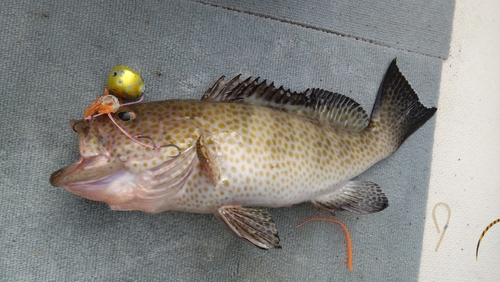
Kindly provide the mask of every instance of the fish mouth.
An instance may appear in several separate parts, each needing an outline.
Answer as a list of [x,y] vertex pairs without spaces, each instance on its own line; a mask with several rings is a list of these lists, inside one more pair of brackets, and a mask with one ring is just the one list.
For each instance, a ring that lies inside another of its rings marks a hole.
[[51,174],[50,183],[54,186],[63,188],[72,193],[87,199],[96,201],[105,202],[112,206],[118,203],[129,200],[133,194],[127,193],[130,187],[134,187],[134,178],[132,174],[125,170],[123,166],[118,165],[114,168],[108,165],[104,166],[107,162],[107,158],[101,156],[90,158],[82,157],[74,164],[58,170]]
[[49,180],[51,184],[56,187],[60,187],[70,192],[90,200],[105,202],[111,205],[126,199],[130,196],[127,191],[134,187],[134,175],[127,171],[124,163],[110,156],[107,149],[101,145],[100,141],[101,135],[106,133],[90,126],[89,122],[85,120],[71,120],[70,125],[78,135],[79,139],[80,158],[74,163],[66,167],[60,169],[52,173]]
[[89,182],[99,180],[108,177],[124,167],[117,166],[114,168],[109,166],[108,158],[101,156],[97,156],[89,158],[81,157],[77,162],[73,164],[53,172],[50,177],[50,184],[57,187],[64,187],[72,184]]
[[[78,135],[80,152],[80,159],[73,164],[53,172],[50,177],[50,182],[52,186],[67,188],[68,185],[79,183],[84,183],[99,180],[108,177],[124,167],[117,162],[112,165],[110,163],[109,155],[105,149],[100,147],[100,142],[95,136],[89,132],[90,128],[89,122],[85,120],[71,120],[70,125]],[[91,150],[87,149],[91,146],[96,146]]]

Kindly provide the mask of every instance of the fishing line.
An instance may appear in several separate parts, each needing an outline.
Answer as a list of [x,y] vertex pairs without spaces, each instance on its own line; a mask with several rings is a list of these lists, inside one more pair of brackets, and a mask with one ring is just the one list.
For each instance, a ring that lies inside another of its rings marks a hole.
[[[451,210],[447,203],[442,202],[438,202],[434,207],[432,212],[434,224],[438,233],[442,233],[441,234],[440,238],[436,246],[435,251],[436,252],[437,252],[442,241],[444,237],[446,230],[447,230],[451,215]],[[436,215],[436,208],[440,205],[441,205],[445,206],[448,212],[447,220],[446,223],[443,228],[443,231],[441,232],[437,222]]]

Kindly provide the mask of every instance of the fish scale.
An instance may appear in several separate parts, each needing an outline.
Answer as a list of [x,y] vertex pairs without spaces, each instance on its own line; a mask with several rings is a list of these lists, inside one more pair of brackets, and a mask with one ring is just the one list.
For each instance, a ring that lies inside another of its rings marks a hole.
[[301,93],[292,92],[257,79],[240,80],[239,76],[227,82],[222,76],[203,96],[201,100],[172,100],[135,104],[119,108],[113,117],[121,128],[152,147],[142,146],[122,133],[106,115],[89,120],[71,122],[79,137],[81,157],[79,161],[52,174],[51,183],[83,197],[108,203],[115,210],[138,210],[153,213],[173,210],[200,213],[212,213],[233,234],[263,249],[280,248],[279,239],[274,220],[265,210],[247,207],[280,207],[307,202],[330,212],[344,210],[359,213],[379,212],[388,206],[388,200],[378,184],[368,181],[350,181],[379,161],[393,154],[405,140],[434,114],[437,109],[424,107],[394,61],[389,67],[379,90],[370,118],[357,102],[340,94],[318,89],[309,89]]
[[[341,139],[342,132],[337,129],[316,124],[304,117],[276,111],[272,109],[243,104],[232,104],[216,103],[209,107],[222,107],[228,112],[227,119],[220,119],[216,125],[202,124],[207,132],[201,135],[206,145],[209,159],[214,160],[213,168],[215,176],[216,191],[227,191],[231,196],[231,201],[240,204],[276,207],[308,201],[328,191],[346,178],[359,173],[363,166],[363,162],[367,164],[372,160],[365,161],[355,158],[353,153],[347,152],[342,147],[342,139],[349,138],[352,148],[361,145],[361,136],[346,135]],[[240,116],[247,117],[249,122],[241,124]],[[331,150],[324,141],[328,139],[333,148],[339,148]],[[351,163],[351,166],[341,166],[342,163]],[[229,121],[236,126],[225,126]],[[232,204],[226,200],[221,205]],[[217,193],[210,199],[217,200]]]

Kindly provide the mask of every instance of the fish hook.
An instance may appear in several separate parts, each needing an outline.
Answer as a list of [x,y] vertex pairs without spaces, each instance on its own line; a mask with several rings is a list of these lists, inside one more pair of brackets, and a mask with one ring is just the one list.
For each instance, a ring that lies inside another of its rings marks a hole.
[[152,138],[148,136],[138,135],[132,137],[133,139],[137,139],[142,138],[150,140],[153,144],[154,145],[151,147],[149,147],[154,149],[152,150],[157,149],[158,149],[162,146],[157,146]]
[[133,136],[133,138],[142,138],[149,139],[153,144],[153,149],[157,149],[169,147],[174,147],[179,152],[175,155],[169,157],[174,158],[175,158],[179,156],[180,155],[182,151],[181,150],[178,146],[174,144],[160,145],[161,146],[156,145],[154,141],[151,137],[142,135],[135,135],[137,136]]
[[174,158],[179,157],[182,152],[181,150],[177,145],[173,144],[169,144],[167,145],[163,145],[159,147],[173,147],[177,149],[178,153],[177,155],[171,156],[169,157]]
[[77,121],[77,122],[73,124],[72,128],[74,132],[77,132],[77,129],[76,131],[75,126],[79,123],[83,121],[84,120],[81,120]]

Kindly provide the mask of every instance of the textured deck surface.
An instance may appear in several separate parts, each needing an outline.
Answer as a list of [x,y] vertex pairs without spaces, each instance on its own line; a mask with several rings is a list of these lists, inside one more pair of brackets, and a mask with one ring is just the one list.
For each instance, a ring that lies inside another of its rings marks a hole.
[[363,216],[340,211],[335,218],[345,223],[351,232],[354,250],[354,272],[347,271],[345,239],[342,229],[325,222],[316,222],[295,230],[297,224],[313,216],[326,216],[307,204],[269,210],[276,220],[283,246],[282,250],[262,251],[232,237],[212,216],[173,212],[152,215],[136,212],[115,212],[102,203],[85,200],[49,184],[48,179],[52,172],[78,159],[77,137],[68,124],[69,119],[80,118],[87,106],[101,94],[109,71],[118,64],[125,64],[139,71],[146,84],[146,101],[174,98],[198,98],[222,75],[259,76],[296,91],[317,87],[341,93],[354,99],[370,112],[381,80],[391,60],[397,56],[399,66],[426,106],[437,106],[444,59],[449,57],[455,1],[358,1],[356,6],[349,1],[265,1],[147,1],[5,1],[0,8],[0,92],[4,111],[0,117],[0,281],[265,281],[415,281],[420,277],[425,221],[429,219],[428,200],[435,118],[431,120],[405,142],[396,154],[376,165],[358,178],[379,183],[389,198],[390,207],[378,214]]

